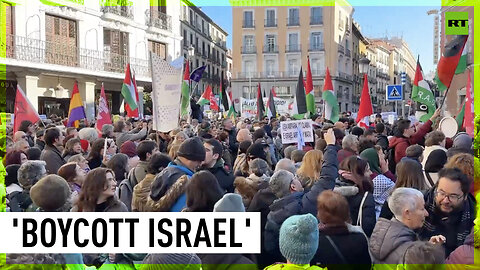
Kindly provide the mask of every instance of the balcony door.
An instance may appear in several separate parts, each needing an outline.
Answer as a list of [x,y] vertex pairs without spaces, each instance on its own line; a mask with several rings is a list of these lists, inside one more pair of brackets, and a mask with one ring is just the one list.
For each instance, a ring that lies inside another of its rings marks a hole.
[[78,66],[77,41],[77,22],[73,20],[68,19],[47,14],[45,28],[46,35],[45,58],[47,63],[70,66]]
[[167,48],[166,44],[154,41],[149,40],[148,45],[149,43],[149,50],[153,53],[160,57],[161,59],[166,60],[167,52]]
[[129,42],[128,33],[110,29],[104,29],[104,58],[105,70],[123,73],[125,69],[126,65],[129,61],[129,52],[128,48],[129,46]]

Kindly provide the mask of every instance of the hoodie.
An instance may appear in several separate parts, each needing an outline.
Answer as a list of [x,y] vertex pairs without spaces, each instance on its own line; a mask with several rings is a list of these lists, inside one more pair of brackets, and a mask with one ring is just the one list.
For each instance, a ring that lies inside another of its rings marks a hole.
[[433,121],[429,120],[423,124],[413,135],[408,138],[404,137],[394,137],[390,138],[389,143],[389,148],[395,148],[395,163],[399,163],[402,158],[406,156],[406,148],[411,145],[420,143],[428,132],[431,130],[432,122]]

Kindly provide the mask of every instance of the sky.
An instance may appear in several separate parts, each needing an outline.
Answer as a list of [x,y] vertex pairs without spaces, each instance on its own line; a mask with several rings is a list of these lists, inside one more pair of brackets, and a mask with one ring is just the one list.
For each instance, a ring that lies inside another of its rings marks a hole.
[[[400,36],[407,42],[415,58],[419,55],[424,74],[427,74],[435,68],[433,61],[433,15],[427,15],[427,11],[433,9],[439,9],[439,6],[358,6],[353,5],[355,10],[353,17],[360,25],[362,34],[368,38],[372,38]],[[224,6],[201,6],[208,3],[204,1],[198,0],[193,2],[203,10],[206,14],[229,34],[227,38],[227,47],[232,49],[232,9],[225,0],[221,0],[216,3]],[[428,2],[435,4],[432,0]]]

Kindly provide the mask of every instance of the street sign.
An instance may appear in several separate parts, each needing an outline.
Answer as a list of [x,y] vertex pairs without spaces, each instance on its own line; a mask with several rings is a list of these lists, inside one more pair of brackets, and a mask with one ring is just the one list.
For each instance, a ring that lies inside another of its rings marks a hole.
[[407,73],[403,72],[401,74],[401,83],[404,84],[406,83],[406,74]]
[[386,100],[389,101],[397,101],[402,100],[402,92],[403,90],[402,85],[387,85],[386,88]]

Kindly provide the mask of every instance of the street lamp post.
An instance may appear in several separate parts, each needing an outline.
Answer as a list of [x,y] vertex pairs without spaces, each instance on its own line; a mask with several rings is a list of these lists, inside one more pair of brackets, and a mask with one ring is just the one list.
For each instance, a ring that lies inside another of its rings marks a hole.
[[[187,64],[190,64],[190,62],[194,56],[195,52],[195,46],[194,48],[191,44],[188,48],[188,59]],[[189,78],[189,90],[191,97],[193,93],[192,92],[191,85],[191,81]],[[189,75],[190,77],[190,74]]]
[[[367,74],[368,77],[368,75],[370,60],[364,56],[358,61],[359,63],[359,70],[361,74],[362,75],[363,75]],[[362,76],[365,80],[366,77],[364,76]],[[364,83],[366,82],[362,82]]]

